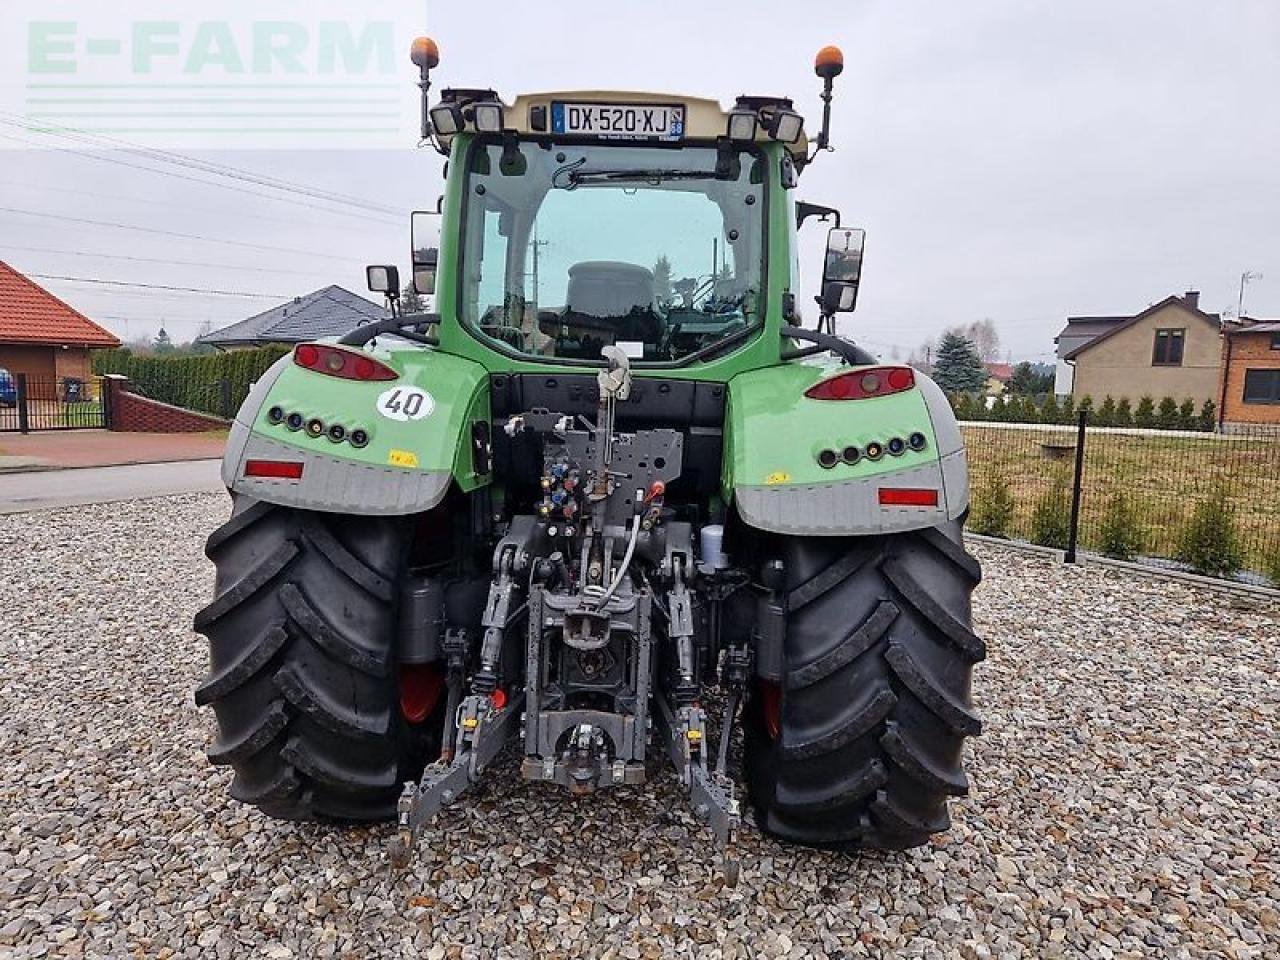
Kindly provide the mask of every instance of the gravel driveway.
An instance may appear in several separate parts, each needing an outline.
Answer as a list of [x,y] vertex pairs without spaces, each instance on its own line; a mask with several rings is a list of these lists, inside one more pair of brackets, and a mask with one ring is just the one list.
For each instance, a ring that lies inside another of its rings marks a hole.
[[977,616],[992,653],[978,673],[976,695],[987,725],[971,752],[972,795],[953,806],[954,829],[927,848],[895,855],[818,853],[788,848],[743,829],[741,886],[722,890],[701,832],[666,775],[654,789],[575,801],[559,792],[517,782],[511,765],[480,801],[449,811],[426,839],[412,873],[391,880],[384,855],[385,827],[342,830],[270,821],[225,797],[229,771],[209,767],[202,756],[212,719],[194,708],[190,692],[204,672],[205,650],[189,623],[210,588],[212,570],[200,551],[204,536],[225,515],[225,497],[200,495],[0,517],[0,956],[152,956],[701,957],[989,957],[1280,956],[1276,836],[1280,834],[1280,610],[1275,605],[1096,568],[1074,569],[1011,551],[979,550],[987,574],[977,596]]

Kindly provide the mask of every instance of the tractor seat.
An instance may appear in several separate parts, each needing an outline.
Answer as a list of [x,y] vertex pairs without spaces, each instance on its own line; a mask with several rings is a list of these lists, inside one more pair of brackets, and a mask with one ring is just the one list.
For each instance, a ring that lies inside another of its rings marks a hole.
[[[654,308],[655,287],[652,270],[635,264],[613,261],[584,261],[570,267],[566,304],[566,318],[587,317],[597,321],[583,325],[609,330],[617,340],[636,340],[655,345],[661,338],[662,324]],[[605,324],[598,321],[613,321]]]

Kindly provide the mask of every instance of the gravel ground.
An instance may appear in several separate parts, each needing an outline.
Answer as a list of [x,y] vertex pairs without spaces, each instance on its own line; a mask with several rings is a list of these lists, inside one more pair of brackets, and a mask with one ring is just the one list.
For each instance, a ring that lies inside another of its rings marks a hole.
[[1097,568],[1065,568],[1019,552],[979,549],[988,575],[977,596],[977,615],[991,650],[975,688],[987,727],[970,752],[972,795],[953,806],[954,829],[927,848],[890,856],[817,853],[788,848],[743,829],[741,886],[723,890],[701,832],[666,775],[654,788],[579,801],[516,781],[511,766],[477,802],[445,813],[409,875],[391,879],[384,854],[387,827],[342,830],[270,821],[225,797],[229,773],[202,758],[212,719],[192,705],[191,691],[204,671],[205,647],[188,625],[212,583],[200,543],[226,511],[221,495],[189,496],[0,518],[0,827],[0,956],[418,956],[432,957],[839,957],[1278,956],[1280,950],[1276,836],[1280,833],[1280,739],[1278,735],[1280,610],[1273,604]]

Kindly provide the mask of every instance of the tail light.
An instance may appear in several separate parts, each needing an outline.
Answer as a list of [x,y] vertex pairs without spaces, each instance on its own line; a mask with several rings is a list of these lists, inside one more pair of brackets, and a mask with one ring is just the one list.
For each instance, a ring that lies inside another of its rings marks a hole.
[[908,367],[873,367],[848,371],[818,382],[805,392],[805,396],[819,400],[851,400],[890,395],[914,388],[914,371]]
[[365,381],[386,381],[398,379],[398,374],[388,366],[364,354],[321,344],[301,344],[294,349],[294,362],[300,366],[316,372],[345,379]]

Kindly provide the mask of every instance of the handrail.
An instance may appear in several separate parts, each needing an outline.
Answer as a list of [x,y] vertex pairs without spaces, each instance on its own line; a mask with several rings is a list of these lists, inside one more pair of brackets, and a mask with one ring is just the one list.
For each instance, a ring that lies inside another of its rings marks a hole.
[[792,326],[784,326],[779,333],[785,339],[807,340],[817,346],[782,352],[783,360],[799,359],[827,351],[837,354],[850,364],[861,365],[874,364],[879,362],[876,358],[851,341],[823,332]]
[[339,344],[351,346],[363,345],[378,336],[384,334],[400,336],[427,345],[438,346],[438,339],[422,334],[419,329],[441,322],[438,314],[423,313],[390,318],[359,326],[344,335],[338,340]]

